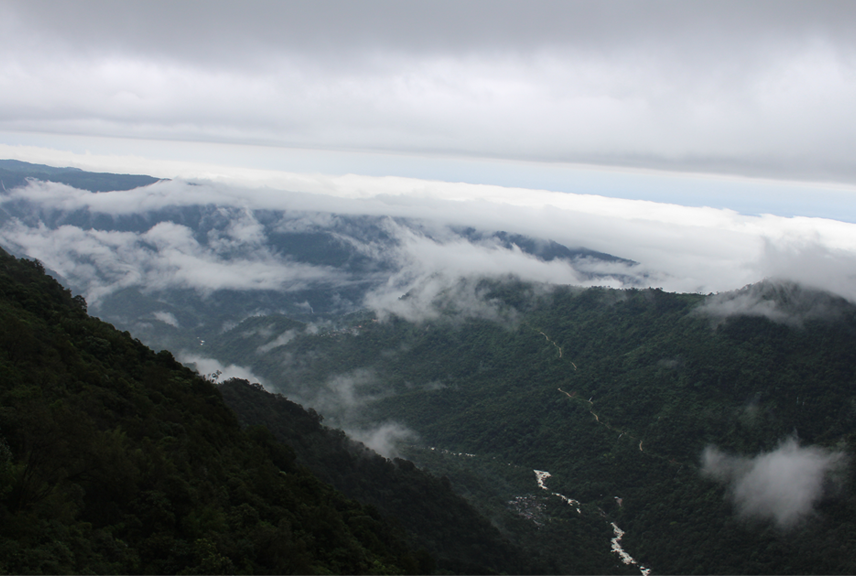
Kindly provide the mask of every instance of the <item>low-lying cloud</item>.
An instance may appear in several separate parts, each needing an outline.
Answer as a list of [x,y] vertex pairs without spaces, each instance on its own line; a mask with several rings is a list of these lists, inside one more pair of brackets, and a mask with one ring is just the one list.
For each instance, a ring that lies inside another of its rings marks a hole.
[[374,371],[366,368],[360,368],[349,372],[331,375],[321,386],[306,386],[297,390],[294,396],[300,403],[314,408],[340,425],[350,422],[357,416],[362,408],[372,401],[382,397],[383,393],[377,388],[380,382]]
[[260,384],[267,386],[266,381],[253,374],[249,368],[234,364],[224,365],[215,359],[185,351],[178,354],[177,359],[182,363],[189,366],[194,366],[199,374],[203,376],[208,377],[215,381],[223,382],[231,378],[237,378]]
[[416,433],[400,423],[392,421],[367,422],[363,412],[373,402],[386,396],[388,392],[381,387],[382,383],[373,369],[361,368],[349,372],[331,375],[322,385],[301,388],[289,394],[292,399],[304,406],[311,407],[321,413],[329,424],[343,430],[351,437],[363,443],[383,456],[390,458],[398,455],[397,444],[406,441],[412,441],[417,438]]
[[775,450],[752,457],[738,456],[725,453],[714,447],[707,447],[702,456],[702,474],[727,486],[729,499],[733,502],[740,516],[747,518],[774,522],[779,528],[790,529],[813,513],[815,505],[823,498],[828,483],[840,480],[846,461],[844,453],[813,446],[802,447],[792,438],[781,443]]
[[513,276],[532,282],[564,285],[609,284],[618,287],[623,283],[608,277],[593,281],[588,280],[566,260],[545,261],[523,251],[515,245],[504,247],[495,240],[472,241],[457,235],[448,235],[444,238],[430,237],[413,230],[391,224],[387,228],[390,234],[398,238],[398,246],[386,256],[396,267],[387,281],[367,294],[364,303],[383,319],[391,313],[410,321],[433,319],[445,313],[454,312],[457,317],[478,317],[503,322],[514,321],[515,311],[503,308],[499,303],[486,298],[485,289],[480,287],[480,279],[503,279]]
[[298,331],[291,329],[281,334],[274,339],[258,347],[256,352],[259,354],[264,354],[275,348],[286,345],[291,341],[298,336]]
[[[120,218],[147,218],[185,207],[217,207],[225,224],[212,229],[206,238],[197,238],[186,224],[162,219],[141,232],[102,230],[67,224],[52,228],[37,219],[7,219],[0,227],[0,241],[54,268],[93,301],[122,287],[137,286],[149,289],[180,287],[198,290],[297,290],[318,285],[339,286],[354,280],[342,269],[296,262],[271,250],[269,234],[326,230],[357,253],[389,266],[377,278],[366,303],[380,311],[416,317],[425,313],[422,303],[458,285],[460,278],[517,276],[531,281],[559,284],[659,287],[671,292],[727,292],[767,278],[798,282],[856,301],[856,224],[816,218],[741,215],[732,211],[566,193],[388,177],[282,174],[270,182],[280,188],[249,187],[218,182],[174,180],[120,193],[88,193],[57,184],[35,182],[0,196],[0,204],[11,206],[26,202],[32,213],[61,210]],[[542,260],[513,247],[492,243],[489,234],[496,231],[552,240],[570,248],[585,247],[638,262],[634,267],[621,262]],[[386,219],[379,229],[390,242],[351,236],[343,217]],[[743,312],[775,316],[777,312],[746,302],[731,302],[732,307]],[[475,239],[453,232],[468,227],[487,233]],[[276,216],[263,227],[259,214]],[[397,300],[409,292],[411,301]]]
[[179,329],[179,323],[175,315],[169,312],[163,311],[153,312],[155,319],[159,321]]
[[814,290],[792,282],[764,281],[743,288],[739,290],[721,293],[709,297],[704,304],[696,309],[696,313],[709,316],[718,322],[730,316],[756,316],[766,318],[774,322],[797,326],[802,326],[805,321],[819,319],[833,319],[839,316],[844,308],[844,300],[825,292]]
[[417,436],[413,431],[398,423],[394,422],[387,422],[373,427],[364,429],[346,428],[345,432],[354,439],[361,442],[383,456],[389,458],[397,457],[399,454],[398,445],[403,442],[412,442],[416,440]]
[[[208,242],[201,244],[190,227],[167,221],[158,223],[142,233],[111,230],[88,229],[71,225],[63,225],[53,229],[41,222],[30,227],[18,219],[13,219],[0,228],[0,241],[42,261],[83,293],[89,303],[95,307],[103,297],[123,288],[138,287],[147,292],[175,288],[189,288],[205,294],[220,290],[268,290],[291,291],[301,290],[318,283],[337,285],[349,281],[347,274],[334,268],[297,262],[276,255],[260,241],[258,232],[245,226],[240,228],[237,237],[224,234],[211,234]],[[229,230],[234,233],[238,226],[230,226]]]

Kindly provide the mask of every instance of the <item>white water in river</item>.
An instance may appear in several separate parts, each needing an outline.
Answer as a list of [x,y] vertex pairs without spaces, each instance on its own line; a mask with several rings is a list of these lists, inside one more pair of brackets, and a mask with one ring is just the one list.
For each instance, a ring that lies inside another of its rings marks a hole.
[[624,564],[635,564],[639,566],[640,571],[643,576],[650,576],[651,570],[640,565],[620,546],[620,541],[625,533],[615,523],[611,523],[615,536],[611,539],[612,551],[618,554]]
[[[539,487],[545,490],[549,491],[549,490],[544,483],[545,479],[551,476],[550,472],[535,470],[534,469]],[[581,513],[579,501],[569,498],[559,493],[551,492],[551,494],[560,498],[567,503],[575,507],[577,512]]]
[[[642,576],[650,576],[651,570],[640,565],[622,548],[620,542],[625,532],[620,529],[615,523],[611,523],[615,535],[611,540],[611,544],[612,552],[616,553],[624,564],[636,564],[639,568]],[[534,470],[538,485],[542,489],[549,491],[545,484],[545,480],[551,476],[550,472]],[[555,492],[550,492],[551,494],[560,498],[569,504],[575,506],[578,513],[581,513],[580,505],[579,501],[574,500]]]

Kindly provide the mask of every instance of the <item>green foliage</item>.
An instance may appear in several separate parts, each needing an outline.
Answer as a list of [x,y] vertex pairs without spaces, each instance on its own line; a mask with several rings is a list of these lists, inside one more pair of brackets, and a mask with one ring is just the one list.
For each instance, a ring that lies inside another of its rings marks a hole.
[[[393,419],[418,433],[422,444],[404,449],[410,459],[449,479],[516,544],[544,552],[543,558],[557,558],[559,571],[623,571],[625,567],[605,567],[592,551],[594,527],[568,507],[546,528],[512,522],[506,513],[510,498],[539,493],[531,469],[551,471],[550,489],[581,501],[626,531],[624,547],[643,564],[663,573],[847,573],[856,571],[854,560],[840,553],[856,541],[856,501],[851,482],[829,490],[814,515],[789,532],[738,518],[726,497],[725,488],[700,475],[700,456],[706,445],[750,456],[772,448],[796,432],[802,442],[853,453],[856,436],[856,355],[852,345],[856,329],[856,308],[843,302],[836,304],[834,316],[804,318],[801,322],[775,323],[763,317],[739,316],[715,319],[697,312],[705,296],[667,293],[660,290],[558,289],[540,292],[522,283],[484,283],[485,298],[518,311],[516,324],[502,325],[484,320],[448,318],[415,324],[394,318],[384,323],[364,318],[338,330],[312,336],[305,334],[270,353],[245,355],[255,373],[291,396],[324,389],[335,376],[362,370],[372,375],[360,411],[348,414],[354,428]],[[431,446],[450,451],[443,458]],[[554,529],[565,538],[545,535]],[[335,422],[336,410],[324,415]]]
[[0,573],[31,573],[407,573],[419,571],[419,562],[374,510],[348,499],[295,463],[295,453],[262,427],[242,431],[233,412],[226,407],[217,388],[174,360],[170,352],[155,353],[128,335],[86,315],[84,303],[45,275],[40,263],[15,259],[0,250]]
[[[244,423],[264,424],[265,428],[249,428],[257,433],[272,433],[280,440],[294,447],[298,463],[307,466],[320,478],[348,496],[365,504],[394,520],[413,548],[422,548],[431,555],[424,557],[419,569],[424,572],[431,572],[431,556],[436,557],[436,566],[443,570],[459,573],[538,573],[551,571],[526,557],[521,550],[502,538],[498,531],[463,499],[452,491],[448,483],[415,467],[413,463],[402,459],[388,460],[349,438],[343,432],[323,426],[318,416],[281,396],[268,393],[259,385],[236,379],[223,382],[220,389],[227,404],[233,408]],[[377,521],[377,514],[363,516],[360,521],[372,526]]]

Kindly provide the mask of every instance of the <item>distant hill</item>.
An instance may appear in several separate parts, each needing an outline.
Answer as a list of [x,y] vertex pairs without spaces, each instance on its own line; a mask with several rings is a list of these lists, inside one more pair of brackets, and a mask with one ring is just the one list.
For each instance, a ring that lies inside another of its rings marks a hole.
[[88,296],[93,313],[158,349],[189,350],[226,328],[251,316],[276,313],[306,322],[322,322],[364,309],[368,295],[391,292],[394,298],[410,291],[420,275],[418,251],[447,246],[474,247],[505,258],[510,254],[574,271],[581,280],[632,283],[635,262],[578,246],[569,247],[555,241],[498,230],[431,226],[418,219],[294,209],[250,209],[237,200],[222,205],[204,198],[189,203],[181,192],[136,192],[113,196],[101,211],[97,200],[55,191],[47,198],[13,192],[30,179],[61,183],[92,192],[129,190],[159,182],[148,176],[101,174],[7,160],[0,162],[0,242],[16,255],[39,258],[64,285]]
[[0,181],[3,189],[11,189],[25,184],[27,179],[32,179],[66,184],[76,188],[95,192],[122,191],[152,184],[160,180],[151,176],[88,172],[75,168],[59,168],[13,160],[0,160]]

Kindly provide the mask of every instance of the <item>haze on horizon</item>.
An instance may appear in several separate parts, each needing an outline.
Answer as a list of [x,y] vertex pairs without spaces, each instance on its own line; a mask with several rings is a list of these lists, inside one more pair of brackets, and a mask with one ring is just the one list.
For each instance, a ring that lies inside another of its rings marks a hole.
[[[846,2],[557,2],[272,2],[55,2],[7,0],[0,4],[0,157],[104,171],[131,172],[211,181],[204,194],[227,198],[229,207],[265,204],[263,189],[284,191],[277,206],[299,201],[325,211],[345,206],[352,213],[423,216],[448,225],[468,217],[497,229],[551,233],[557,240],[635,259],[652,271],[653,284],[679,290],[724,290],[772,276],[826,288],[853,299],[852,279],[856,273],[856,129],[856,5]],[[88,201],[55,189],[44,194],[44,202],[84,202]],[[157,196],[184,186],[163,186],[153,193],[160,204],[173,201]],[[16,231],[17,237],[45,245],[32,231]]]

